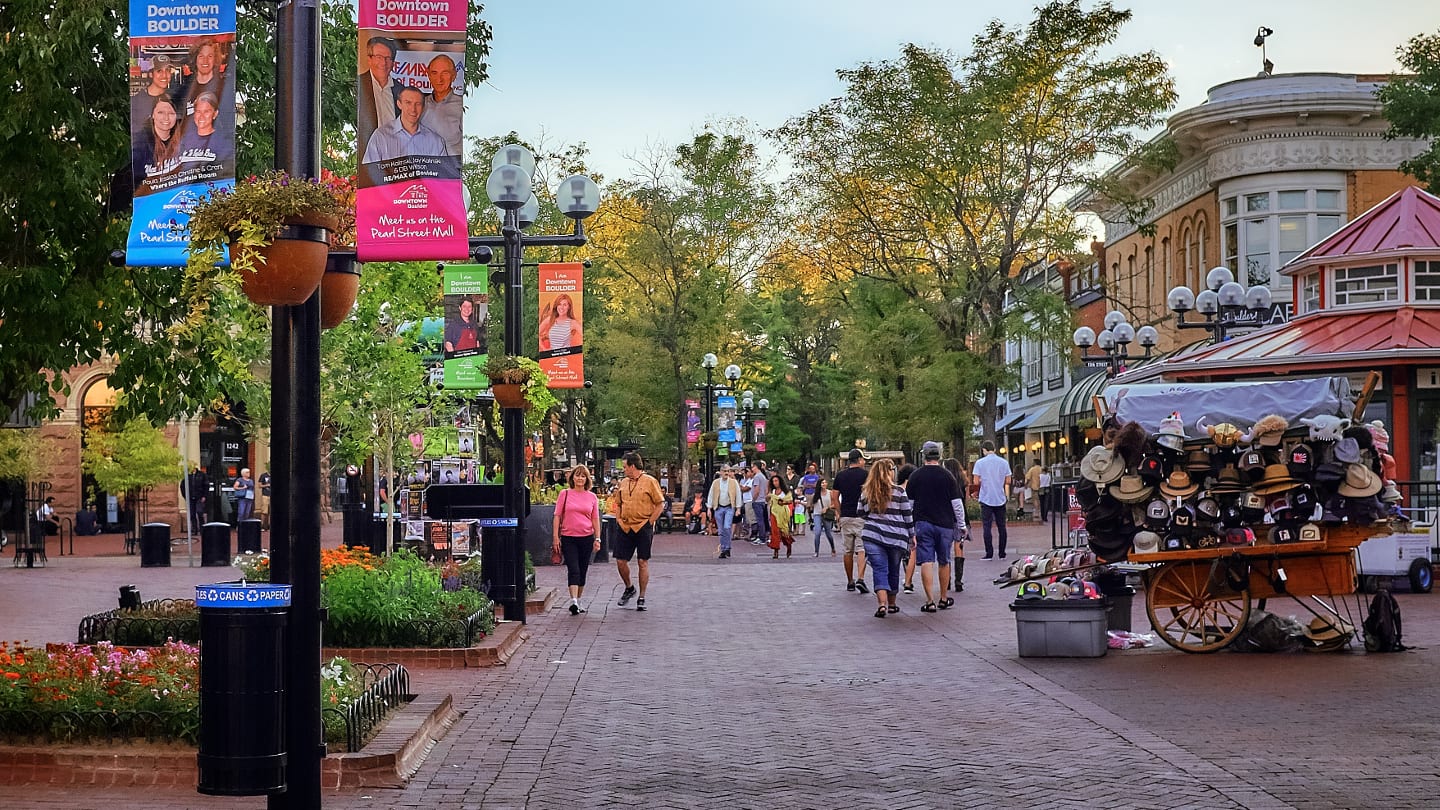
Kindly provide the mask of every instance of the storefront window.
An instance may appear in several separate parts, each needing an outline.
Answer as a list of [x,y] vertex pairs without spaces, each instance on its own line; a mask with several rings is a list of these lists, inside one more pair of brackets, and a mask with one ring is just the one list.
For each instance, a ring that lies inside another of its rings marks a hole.
[[[1221,229],[1223,262],[1247,285],[1266,284],[1274,291],[1284,289],[1288,282],[1276,273],[1283,265],[1337,230],[1342,224],[1343,196],[1341,191],[1333,189],[1308,189],[1291,187],[1224,197],[1222,201],[1223,220]],[[1329,175],[1319,174],[1303,178],[1314,181],[1321,180]],[[1296,182],[1293,176],[1285,182]]]

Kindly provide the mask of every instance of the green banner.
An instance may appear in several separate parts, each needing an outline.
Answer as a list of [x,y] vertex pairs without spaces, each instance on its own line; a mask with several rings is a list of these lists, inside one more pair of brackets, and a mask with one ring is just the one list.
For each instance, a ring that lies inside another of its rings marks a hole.
[[444,368],[443,381],[445,388],[459,390],[489,388],[489,382],[483,371],[488,358],[487,335],[489,310],[488,303],[489,267],[482,264],[446,265],[443,280],[444,309],[443,364]]

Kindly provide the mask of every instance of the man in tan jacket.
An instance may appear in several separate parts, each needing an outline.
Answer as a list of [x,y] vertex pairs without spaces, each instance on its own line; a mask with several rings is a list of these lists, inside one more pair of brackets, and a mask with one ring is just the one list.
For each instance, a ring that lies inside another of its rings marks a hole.
[[664,499],[657,480],[643,471],[643,461],[638,453],[631,452],[624,456],[625,463],[622,480],[618,483],[610,500],[612,512],[618,520],[618,530],[613,549],[619,575],[625,587],[617,604],[624,606],[638,592],[632,583],[628,562],[632,556],[638,556],[639,586],[636,611],[646,611],[645,595],[649,577],[649,561],[651,556],[654,524],[664,510]]
[[706,504],[712,514],[719,533],[719,559],[730,558],[733,533],[733,522],[737,508],[741,506],[741,488],[737,480],[734,468],[727,464],[721,468],[719,476],[713,481],[710,487]]

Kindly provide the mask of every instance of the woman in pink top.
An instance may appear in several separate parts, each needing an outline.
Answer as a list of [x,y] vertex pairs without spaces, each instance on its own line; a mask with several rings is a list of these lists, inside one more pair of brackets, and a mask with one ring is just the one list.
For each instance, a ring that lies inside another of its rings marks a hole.
[[571,599],[569,610],[572,616],[586,612],[578,603],[586,581],[586,571],[593,554],[599,551],[601,524],[598,497],[591,491],[593,482],[590,471],[585,465],[577,465],[567,475],[568,489],[562,491],[557,499],[553,533],[554,549],[562,553],[568,572],[568,582]]

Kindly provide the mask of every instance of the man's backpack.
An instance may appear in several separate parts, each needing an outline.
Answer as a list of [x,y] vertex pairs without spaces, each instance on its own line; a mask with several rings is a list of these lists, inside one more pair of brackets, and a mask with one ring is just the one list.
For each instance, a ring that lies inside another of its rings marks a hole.
[[1390,591],[1381,589],[1373,598],[1366,618],[1363,624],[1365,648],[1370,652],[1397,652],[1407,649],[1402,643],[1402,624],[1400,607]]

